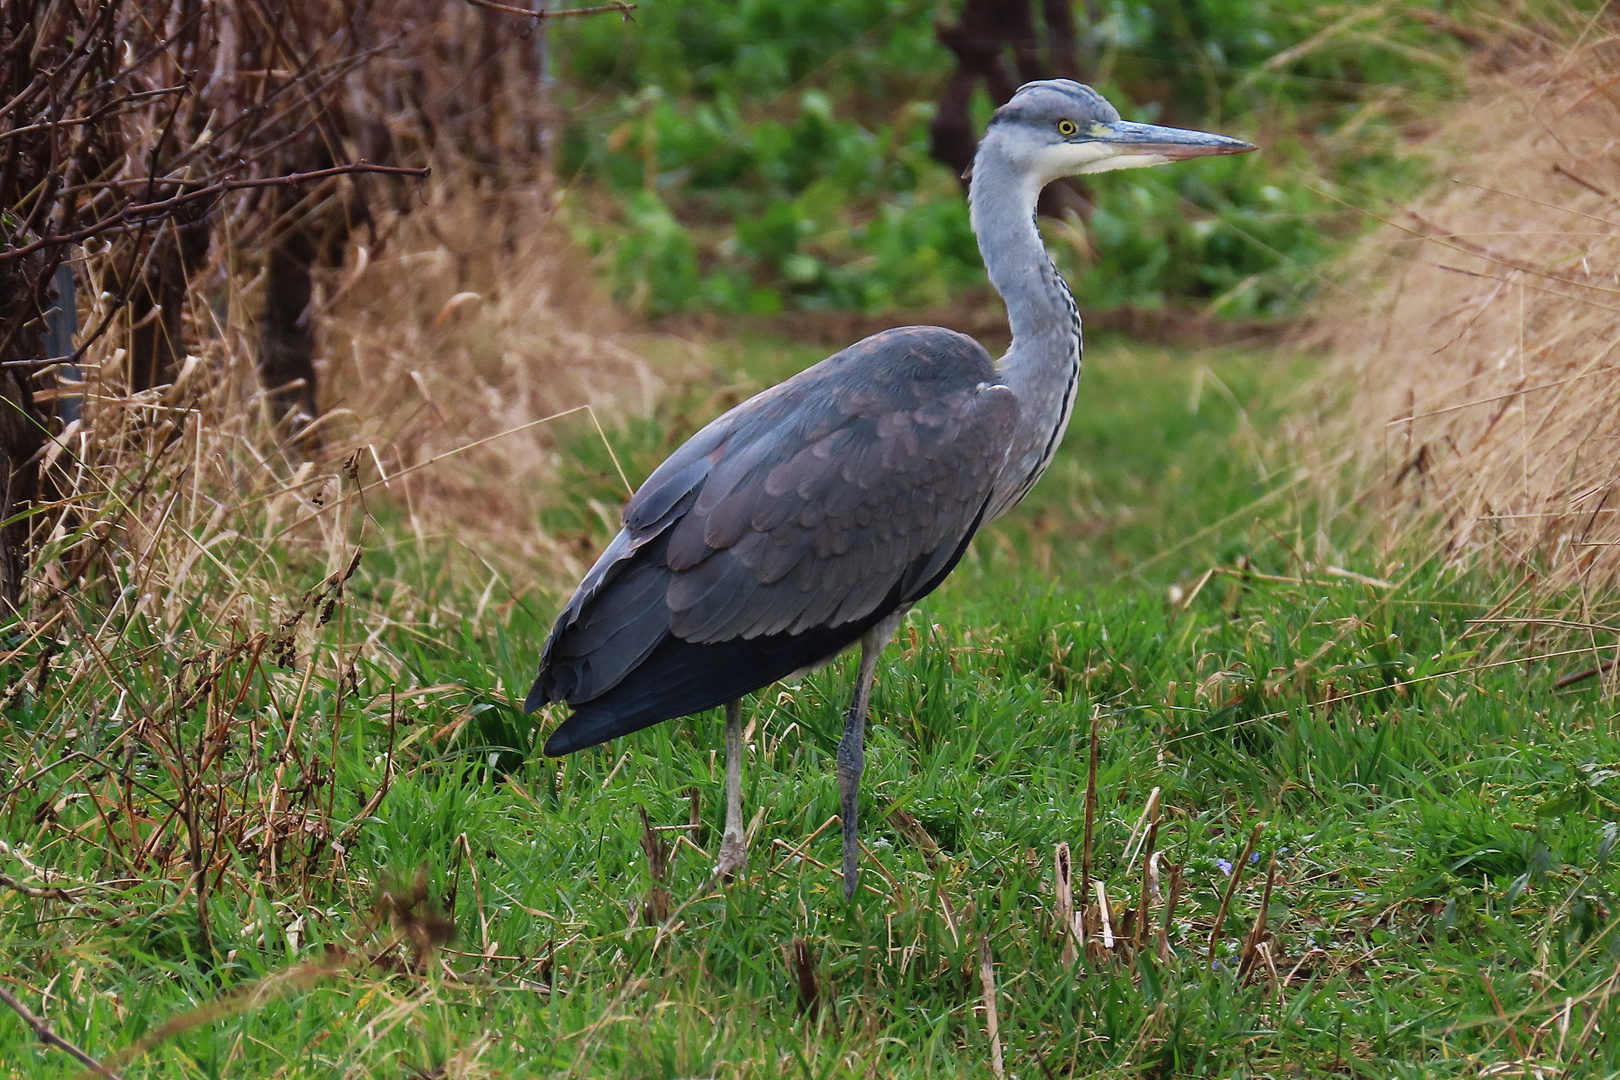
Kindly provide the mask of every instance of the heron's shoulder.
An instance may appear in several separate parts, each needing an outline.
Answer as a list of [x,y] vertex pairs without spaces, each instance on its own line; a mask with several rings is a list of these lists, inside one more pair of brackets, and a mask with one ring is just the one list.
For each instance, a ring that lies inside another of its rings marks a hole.
[[711,427],[725,430],[728,436],[752,431],[770,430],[783,423],[797,428],[820,430],[823,421],[843,416],[910,409],[938,399],[1001,381],[987,350],[970,336],[938,326],[910,326],[890,329],[871,335],[752,397],[715,421]]
[[937,326],[909,326],[887,330],[868,337],[735,406],[705,426],[659,466],[626,507],[625,524],[640,535],[656,535],[685,504],[681,501],[697,489],[724,460],[739,468],[782,460],[838,428],[866,418],[936,406],[945,400],[967,409],[965,394],[973,398],[987,385],[1000,380],[988,352],[970,336]]
[[823,362],[829,369],[863,368],[875,378],[896,377],[923,381],[973,384],[996,381],[996,370],[990,355],[980,343],[968,335],[939,326],[904,326],[883,331],[863,339]]

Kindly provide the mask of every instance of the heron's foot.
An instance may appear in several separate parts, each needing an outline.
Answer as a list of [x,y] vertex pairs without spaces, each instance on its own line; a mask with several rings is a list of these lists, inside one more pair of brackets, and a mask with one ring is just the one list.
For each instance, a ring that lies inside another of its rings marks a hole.
[[748,859],[746,841],[742,833],[729,831],[724,835],[714,874],[722,880],[729,882],[747,868]]

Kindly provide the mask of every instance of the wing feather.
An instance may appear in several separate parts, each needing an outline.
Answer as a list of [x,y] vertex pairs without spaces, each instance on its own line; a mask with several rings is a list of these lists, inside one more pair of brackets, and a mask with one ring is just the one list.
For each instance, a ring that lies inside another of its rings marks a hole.
[[655,599],[662,599],[668,585],[665,575],[652,566],[637,566],[622,575],[615,588],[606,591],[599,603],[592,606],[587,616],[577,623],[574,631],[559,643],[559,654],[567,656],[584,656],[600,648],[611,638],[645,611]]

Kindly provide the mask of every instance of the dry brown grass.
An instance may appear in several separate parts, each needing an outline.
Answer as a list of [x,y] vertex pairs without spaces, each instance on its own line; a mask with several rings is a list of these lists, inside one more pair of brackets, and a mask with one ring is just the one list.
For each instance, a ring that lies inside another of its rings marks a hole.
[[588,405],[603,424],[652,411],[664,383],[637,351],[628,325],[597,287],[584,256],[571,246],[543,189],[521,188],[494,194],[451,181],[432,185],[424,205],[384,229],[381,255],[360,247],[328,282],[331,298],[322,304],[320,364],[325,434],[344,455],[355,446],[390,476],[456,450],[454,464],[421,469],[391,493],[405,505],[414,532],[481,538],[480,552],[507,571],[573,576],[584,568],[536,527],[537,513],[554,491],[558,461],[554,431],[535,420]]
[[1372,475],[1371,498],[1385,510],[1392,542],[1435,535],[1444,558],[1461,567],[1484,559],[1541,589],[1581,596],[1583,605],[1620,578],[1620,317],[1620,40],[1610,19],[1580,19],[1566,11],[1566,24],[1523,38],[1504,70],[1482,75],[1469,102],[1443,121],[1435,141],[1440,182],[1417,205],[1392,211],[1353,264],[1350,290],[1325,297],[1323,335],[1339,375],[1351,386],[1349,441]]

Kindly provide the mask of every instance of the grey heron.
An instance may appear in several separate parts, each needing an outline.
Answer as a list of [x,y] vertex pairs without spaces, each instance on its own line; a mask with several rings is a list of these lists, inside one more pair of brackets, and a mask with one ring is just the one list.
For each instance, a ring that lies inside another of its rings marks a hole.
[[907,611],[949,575],[977,530],[1019,504],[1052,461],[1072,413],[1081,365],[1081,318],[1069,291],[1045,250],[1033,216],[1041,188],[1058,177],[1153,165],[1198,156],[1247,152],[1252,144],[1220,135],[1128,122],[1094,89],[1066,79],[1028,83],[992,116],[973,163],[969,197],[971,221],[990,280],[1007,307],[1013,344],[998,363],[972,338],[940,327],[912,326],[875,334],[738,405],[704,427],[655,470],[625,507],[622,529],[579,584],[546,642],[526,710],[564,701],[573,711],[544,744],[547,755],[563,755],[675,718],[723,705],[726,711],[726,823],[715,872],[729,876],[747,865],[741,806],[742,696],[861,646],[857,676],[838,753],[845,901],[856,892],[858,799],[868,705],[877,659]]

